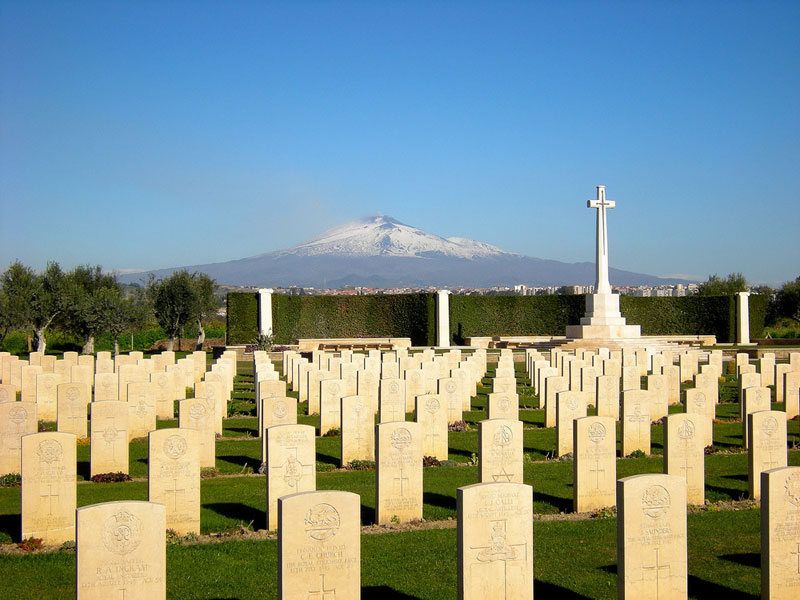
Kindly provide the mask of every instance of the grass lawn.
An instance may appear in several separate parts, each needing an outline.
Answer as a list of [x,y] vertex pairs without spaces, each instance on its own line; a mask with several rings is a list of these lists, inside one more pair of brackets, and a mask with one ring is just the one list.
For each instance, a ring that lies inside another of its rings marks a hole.
[[[265,478],[255,474],[262,460],[253,400],[252,365],[240,362],[229,417],[216,444],[217,476],[201,480],[201,533],[229,532],[242,526],[265,528]],[[535,561],[536,593],[539,598],[616,598],[616,519],[610,518],[544,521],[535,522]],[[362,535],[362,582],[364,598],[456,598],[456,530],[451,528]],[[760,589],[758,509],[697,512],[689,515],[689,597],[756,598]],[[276,598],[276,541],[236,539],[223,542],[167,546],[169,597],[194,598]],[[524,427],[524,481],[534,487],[534,513],[553,516],[572,511],[572,461],[552,460],[556,430],[543,428],[544,415],[529,385],[518,384]],[[484,418],[489,382],[486,377],[464,418],[470,430],[449,434],[449,458],[453,465],[424,469],[423,516],[428,522],[456,519],[456,488],[478,482],[478,471],[473,462],[478,450],[477,423]],[[706,498],[713,503],[747,498],[747,455],[741,448],[742,427],[736,402],[718,404],[714,426],[714,453],[706,456]],[[73,598],[74,552],[61,551],[28,555],[3,555],[0,559],[0,580],[20,583],[8,588],[15,598]],[[351,491],[361,496],[361,525],[373,524],[375,516],[375,471],[339,471],[340,452],[338,436],[316,439],[317,488]],[[114,500],[147,500],[147,481],[105,484],[88,483],[90,445],[78,445],[78,506]],[[663,426],[651,427],[652,456],[617,459],[617,478],[643,473],[663,472]],[[19,488],[0,488],[0,544],[8,544],[19,539]],[[130,475],[135,478],[147,477],[147,441],[137,439],[130,444]],[[800,465],[800,422],[789,422],[789,465]],[[319,426],[318,415],[306,415],[306,402],[298,406],[298,423]],[[720,396],[736,400],[736,390],[726,378]],[[158,428],[177,427],[177,420],[159,421]],[[670,413],[683,412],[683,406],[670,406]],[[518,381],[525,366],[517,364]]]

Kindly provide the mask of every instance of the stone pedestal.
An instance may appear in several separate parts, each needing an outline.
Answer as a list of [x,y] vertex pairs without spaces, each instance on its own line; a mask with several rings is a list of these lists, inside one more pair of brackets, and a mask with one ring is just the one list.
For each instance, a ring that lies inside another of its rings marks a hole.
[[568,326],[566,330],[566,337],[580,339],[601,339],[640,338],[642,329],[637,325],[627,325],[619,310],[619,295],[611,293],[597,293],[586,296],[586,316],[581,319],[580,325]]

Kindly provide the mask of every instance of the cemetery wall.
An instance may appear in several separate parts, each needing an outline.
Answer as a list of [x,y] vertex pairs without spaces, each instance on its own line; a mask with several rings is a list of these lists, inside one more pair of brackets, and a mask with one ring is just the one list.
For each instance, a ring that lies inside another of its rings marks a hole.
[[258,332],[258,293],[249,293],[238,292],[227,294],[227,344],[252,344]]

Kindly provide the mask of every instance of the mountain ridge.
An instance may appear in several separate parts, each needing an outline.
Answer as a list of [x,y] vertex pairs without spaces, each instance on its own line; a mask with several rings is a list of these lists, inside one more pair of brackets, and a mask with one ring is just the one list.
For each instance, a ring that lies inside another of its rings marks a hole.
[[[445,238],[405,224],[389,216],[373,215],[331,228],[309,241],[289,248],[230,261],[119,275],[120,282],[129,283],[139,281],[151,273],[159,279],[181,269],[204,272],[222,285],[285,287],[289,286],[318,287],[351,285],[373,287],[465,287],[481,288],[522,284],[533,286],[593,285],[595,278],[595,264],[590,262],[570,263],[515,254],[482,242],[462,237]],[[612,285],[653,285],[688,282],[687,280],[666,278],[610,268],[609,274]]]

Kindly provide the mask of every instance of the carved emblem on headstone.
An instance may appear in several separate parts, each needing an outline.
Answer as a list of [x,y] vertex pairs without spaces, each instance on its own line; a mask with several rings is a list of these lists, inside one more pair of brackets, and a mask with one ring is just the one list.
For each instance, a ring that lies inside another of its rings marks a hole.
[[595,422],[590,425],[588,429],[588,434],[590,439],[593,443],[597,444],[605,438],[606,434],[606,429],[604,425],[599,422]]
[[26,409],[21,406],[12,408],[9,412],[9,420],[17,425],[23,423],[27,418],[28,414]]
[[495,446],[505,446],[511,443],[513,437],[513,433],[510,427],[504,425],[498,429],[493,438],[493,442]]
[[427,399],[425,405],[427,412],[432,414],[436,412],[440,409],[440,403],[438,399],[433,397]]
[[170,435],[164,442],[163,448],[166,455],[172,459],[176,459],[184,455],[187,449],[187,442],[181,435]]
[[125,510],[123,510],[108,518],[105,523],[103,533],[103,542],[107,550],[115,554],[124,555],[129,553],[138,547],[142,539],[142,525],[140,519]]
[[663,516],[670,507],[670,493],[662,486],[658,485],[654,485],[647,488],[644,493],[642,499],[642,505],[644,514],[653,519],[657,519]]
[[679,438],[683,440],[693,439],[695,432],[695,427],[692,421],[686,419],[678,428],[677,433]]
[[304,520],[306,526],[305,531],[308,536],[316,540],[325,540],[334,536],[338,533],[340,525],[340,517],[338,511],[331,505],[327,503],[320,503],[310,508],[307,513]]
[[275,418],[280,420],[285,419],[288,413],[288,409],[284,401],[278,401],[273,404],[273,408],[272,413]]
[[388,387],[391,394],[395,394],[399,392],[399,384],[396,382],[391,382]]
[[56,440],[45,440],[39,444],[39,447],[37,451],[40,461],[49,464],[61,461],[63,454],[63,448]]
[[398,450],[404,450],[411,445],[412,436],[409,430],[405,428],[399,428],[394,430],[391,437],[391,445]]
[[800,473],[795,472],[788,477],[785,486],[786,500],[796,506],[800,507]]
[[762,432],[768,436],[772,436],[778,429],[778,425],[777,420],[773,417],[768,417],[764,422],[762,426]]
[[70,386],[67,390],[67,399],[71,401],[71,402],[75,402],[79,397],[79,392],[78,388],[74,386]]

